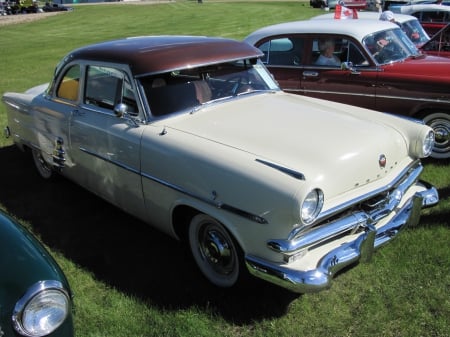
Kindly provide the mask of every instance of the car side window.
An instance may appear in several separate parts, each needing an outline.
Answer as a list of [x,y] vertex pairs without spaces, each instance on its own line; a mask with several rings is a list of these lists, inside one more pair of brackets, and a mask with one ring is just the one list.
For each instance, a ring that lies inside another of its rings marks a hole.
[[350,62],[353,66],[360,67],[369,66],[369,63],[367,59],[362,52],[358,46],[354,43],[353,42],[344,40],[343,47],[343,51],[341,54],[341,60],[344,62]]
[[261,44],[258,48],[264,53],[264,57],[262,59],[263,63],[269,65],[292,66],[296,65],[300,65],[302,61],[303,47],[303,39],[299,38],[283,37],[285,38],[280,38],[272,39]]
[[80,73],[81,75],[80,66],[78,65],[73,65],[67,70],[59,84],[56,94],[57,97],[73,101],[75,101],[78,99],[79,87]]
[[[447,13],[442,11],[423,11],[425,12],[420,12],[421,20],[421,21],[426,22],[446,22],[445,19]],[[415,15],[416,17],[418,16],[416,15]]]
[[135,116],[138,112],[136,100],[133,88],[131,82],[126,74],[122,70],[110,67],[96,66],[88,66],[87,71],[85,89],[84,103],[111,110],[119,103],[123,103],[127,105],[127,112]]

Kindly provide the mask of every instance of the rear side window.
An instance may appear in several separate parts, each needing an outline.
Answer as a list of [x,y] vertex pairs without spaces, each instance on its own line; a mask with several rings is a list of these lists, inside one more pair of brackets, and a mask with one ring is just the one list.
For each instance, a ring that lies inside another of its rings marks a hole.
[[280,65],[284,66],[289,65],[299,65],[301,62],[303,50],[303,40],[299,38],[284,37],[270,40],[262,44],[258,48],[264,53],[264,57],[262,59],[263,63],[270,65]]
[[447,22],[449,19],[449,13],[442,11],[422,11],[418,12],[412,14],[423,22],[440,22],[438,23]]
[[61,82],[59,84],[57,91],[57,97],[60,98],[72,101],[76,101],[78,98],[79,89],[80,73],[80,65],[74,65],[68,69],[62,78]]

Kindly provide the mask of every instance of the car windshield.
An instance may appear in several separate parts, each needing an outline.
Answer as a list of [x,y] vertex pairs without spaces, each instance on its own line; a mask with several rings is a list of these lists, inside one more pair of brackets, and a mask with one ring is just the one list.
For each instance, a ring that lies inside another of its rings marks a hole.
[[414,44],[419,47],[423,45],[425,43],[430,39],[428,35],[425,31],[422,26],[418,20],[410,20],[403,23],[402,22],[401,28]]
[[363,43],[373,56],[377,63],[381,64],[385,64],[400,61],[410,57],[416,56],[420,54],[417,48],[414,44],[399,27],[394,29],[392,29],[374,33],[369,35],[364,38]]
[[156,75],[143,77],[139,79],[142,88],[153,116],[162,116],[181,111],[191,111],[204,104],[215,102],[237,96],[269,90],[279,90],[278,86],[263,64],[259,60],[251,59],[211,65],[195,68],[189,68]]

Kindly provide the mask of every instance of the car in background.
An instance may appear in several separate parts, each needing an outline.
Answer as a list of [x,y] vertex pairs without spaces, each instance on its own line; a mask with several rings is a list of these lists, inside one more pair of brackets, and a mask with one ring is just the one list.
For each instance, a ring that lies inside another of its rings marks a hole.
[[[325,8],[334,9],[339,2],[338,0],[310,0],[310,6],[314,8]],[[365,9],[367,6],[367,1],[365,0],[343,0],[345,1],[339,0],[342,1],[344,6],[350,8],[354,8],[360,10]]]
[[430,41],[429,41],[422,47],[422,51],[428,54],[438,56],[450,58],[450,24],[449,24],[435,34],[433,36]]
[[68,282],[63,272],[56,262],[40,242],[22,225],[11,217],[0,211],[0,317],[0,336],[31,337],[45,336],[54,337],[74,337],[72,313],[72,293]]
[[[450,59],[423,55],[398,26],[391,22],[363,19],[331,20],[308,20],[284,23],[261,28],[245,38],[246,42],[259,48],[264,54],[262,60],[284,91],[358,106],[420,119],[435,130],[437,140],[431,157],[443,159],[450,158],[450,72]],[[337,61],[332,67],[316,64],[320,54],[320,41],[331,40],[335,43],[333,54]]]
[[44,12],[48,12],[65,11],[73,11],[73,7],[69,7],[62,4],[46,2],[42,9]]
[[389,6],[389,10],[395,13],[402,14],[412,15],[418,18],[419,21],[423,27],[430,37],[434,35],[438,31],[447,25],[450,21],[450,6],[445,5],[431,4],[416,4],[412,5],[393,5]]
[[[7,109],[8,126],[6,132],[20,149],[31,152],[37,170],[45,179],[59,173],[161,231],[188,243],[193,259],[206,279],[218,287],[233,287],[250,274],[296,292],[313,292],[329,287],[333,276],[337,271],[369,258],[374,250],[392,239],[404,226],[418,224],[421,208],[435,205],[439,198],[436,189],[419,179],[423,168],[419,160],[430,155],[434,142],[434,131],[429,127],[411,120],[356,107],[282,92],[260,60],[263,52],[245,42],[222,38],[194,36],[144,36],[105,42],[79,48],[67,54],[57,66],[51,83],[37,86],[23,93],[8,92],[2,96]],[[171,261],[174,269],[178,262]]]
[[[431,38],[428,35],[425,31],[416,17],[409,15],[399,14],[395,14],[395,20],[399,25],[405,33],[418,48],[419,48]],[[380,12],[366,11],[361,11],[357,13],[359,19],[366,19],[379,20],[380,16]],[[313,17],[310,19],[315,20],[328,19],[326,20],[334,19],[334,13],[328,13]]]

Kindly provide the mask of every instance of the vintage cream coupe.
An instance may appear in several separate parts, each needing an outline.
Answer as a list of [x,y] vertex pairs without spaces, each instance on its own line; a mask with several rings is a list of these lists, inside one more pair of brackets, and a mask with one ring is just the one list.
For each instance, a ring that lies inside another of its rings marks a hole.
[[175,238],[189,242],[193,257],[203,275],[216,286],[231,287],[247,275],[253,275],[300,293],[320,290],[329,286],[333,275],[346,266],[369,259],[374,250],[394,237],[404,226],[418,224],[421,209],[438,203],[438,190],[418,178],[423,170],[420,159],[429,155],[433,147],[434,135],[432,128],[414,121],[357,107],[282,92],[259,59],[262,54],[258,49],[243,42],[220,38],[177,36],[132,37],[92,45],[70,52],[57,67],[52,82],[31,89],[24,93],[4,93],[3,100],[7,107],[8,125],[6,132],[21,149],[31,151],[37,169],[45,179],[58,172],[119,207]]

